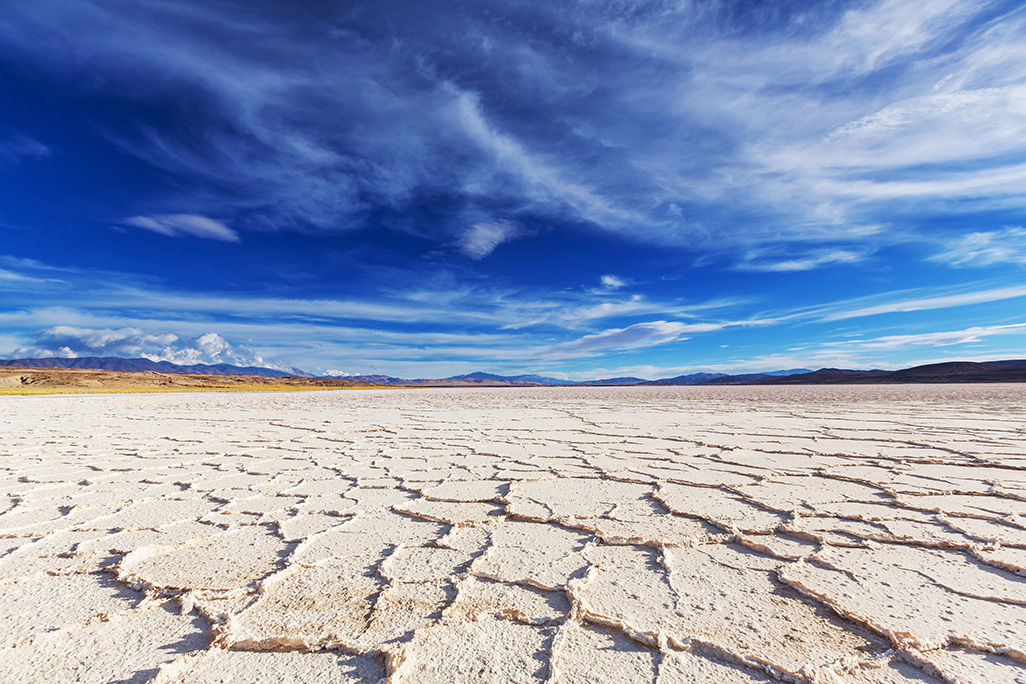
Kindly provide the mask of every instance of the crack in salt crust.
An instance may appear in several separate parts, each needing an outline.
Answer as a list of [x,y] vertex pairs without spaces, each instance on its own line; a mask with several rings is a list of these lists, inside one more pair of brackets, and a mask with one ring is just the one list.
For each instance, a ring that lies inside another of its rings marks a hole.
[[1026,413],[1021,387],[1007,386],[800,388],[618,388],[386,391],[305,395],[138,395],[1,399],[0,415],[0,681],[53,682],[438,682],[737,684],[778,681],[823,684],[977,683],[1020,684],[1026,681]]

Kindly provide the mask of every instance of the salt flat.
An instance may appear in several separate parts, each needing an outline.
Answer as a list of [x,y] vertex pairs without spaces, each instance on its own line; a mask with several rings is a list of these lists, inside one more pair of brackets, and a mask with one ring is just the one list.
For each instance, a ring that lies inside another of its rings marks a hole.
[[773,681],[1026,683],[1026,386],[961,386],[494,389],[359,391],[317,393],[4,397],[0,406],[0,682],[629,682],[726,684]]

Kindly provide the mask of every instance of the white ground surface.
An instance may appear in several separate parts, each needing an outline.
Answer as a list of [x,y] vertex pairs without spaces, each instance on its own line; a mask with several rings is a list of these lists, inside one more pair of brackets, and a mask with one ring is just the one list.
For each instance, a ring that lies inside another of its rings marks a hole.
[[932,682],[1025,683],[1026,664],[1026,386],[916,386],[912,387],[541,389],[370,391],[318,393],[0,397],[0,682],[439,682],[627,682],[728,684],[775,681],[875,683]]

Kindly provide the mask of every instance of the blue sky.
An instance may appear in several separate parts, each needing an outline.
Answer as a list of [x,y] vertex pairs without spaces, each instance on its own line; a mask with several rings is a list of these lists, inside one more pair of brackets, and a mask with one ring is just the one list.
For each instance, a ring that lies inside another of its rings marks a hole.
[[0,356],[136,355],[179,362],[231,362],[341,373],[436,377],[478,370],[545,373],[579,379],[627,375],[655,378],[699,370],[734,372],[828,366],[892,368],[946,359],[1026,358],[1026,9],[1021,3],[950,0],[858,2],[601,1],[561,2],[347,2],[39,0],[8,4],[0,19]]

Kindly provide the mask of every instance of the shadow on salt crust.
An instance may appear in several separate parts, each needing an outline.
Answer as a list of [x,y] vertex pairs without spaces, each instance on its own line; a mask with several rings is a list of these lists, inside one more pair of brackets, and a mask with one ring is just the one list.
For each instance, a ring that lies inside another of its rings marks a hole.
[[145,596],[117,583],[112,576],[103,574],[83,574],[61,575],[36,574],[5,586],[0,591],[0,648],[10,646],[31,636],[55,630],[65,625],[130,610],[136,607]]
[[628,638],[620,632],[600,627],[578,627],[571,630],[561,641],[554,658],[555,668],[558,673],[557,684],[618,684],[622,682],[655,682],[660,658],[658,653]]
[[938,673],[953,681],[982,682],[989,684],[1026,684],[1026,664],[995,654],[978,652],[960,648],[942,649],[918,654],[924,661],[937,670]]
[[79,684],[105,684],[116,681],[120,684],[143,684],[155,676],[161,666],[170,663],[177,657],[207,648],[210,644],[209,628],[204,619],[197,615],[182,615],[172,603],[164,602],[137,611],[111,616],[105,620],[92,620],[67,626],[59,630],[40,635],[28,643],[0,652],[0,671],[7,681],[29,684],[53,684],[59,682],[75,682]]
[[175,547],[145,547],[126,557],[120,566],[121,573],[129,583],[137,578],[148,585],[176,589],[234,590],[241,589],[278,569],[289,555],[294,545],[284,543],[271,528],[262,526],[239,527],[219,535]]
[[374,656],[352,656],[329,652],[312,653],[296,652],[259,652],[210,650],[204,653],[186,658],[163,669],[156,684],[280,684],[357,684],[384,680],[385,671],[380,659]]

